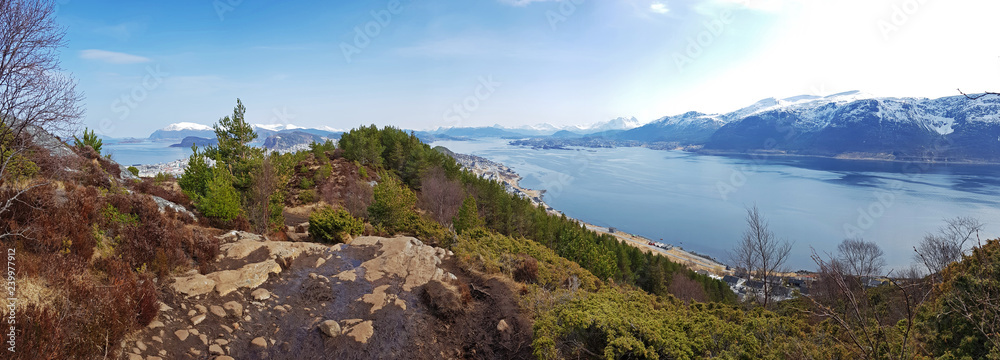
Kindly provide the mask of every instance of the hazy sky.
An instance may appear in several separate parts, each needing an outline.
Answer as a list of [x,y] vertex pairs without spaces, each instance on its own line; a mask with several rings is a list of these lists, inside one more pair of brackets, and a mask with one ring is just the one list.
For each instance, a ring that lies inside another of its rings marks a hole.
[[993,38],[1000,1],[940,0],[446,0],[280,2],[255,0],[145,1],[59,0],[58,20],[67,27],[69,47],[63,51],[63,66],[74,74],[86,96],[86,125],[112,137],[147,136],[152,130],[180,121],[210,124],[232,111],[236,98],[244,100],[250,122],[343,128],[372,123],[410,128],[536,124],[586,124],[621,116],[635,116],[644,122],[687,111],[721,112],[743,107],[763,98],[813,94],[822,95],[857,89],[883,96],[939,97],[957,94],[956,87],[971,92],[1000,89],[1000,44]]

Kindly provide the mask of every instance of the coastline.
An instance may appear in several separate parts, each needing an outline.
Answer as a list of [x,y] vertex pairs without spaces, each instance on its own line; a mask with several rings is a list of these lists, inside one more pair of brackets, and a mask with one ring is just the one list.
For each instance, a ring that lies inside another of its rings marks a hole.
[[[660,243],[644,237],[615,229],[595,225],[582,220],[569,217],[593,231],[614,236],[622,242],[648,253],[653,252],[664,256],[675,262],[685,265],[694,271],[703,271],[708,275],[718,278],[733,274],[726,265],[712,259],[687,251],[673,245]],[[499,181],[505,185],[510,192],[529,199],[535,205],[542,205],[549,214],[560,216],[564,214],[545,203],[543,197],[545,190],[529,189],[520,186],[519,181],[523,178],[504,164],[474,155],[460,154],[454,153],[453,157],[465,168],[478,176]],[[655,244],[663,244],[657,247]]]
[[982,160],[973,160],[969,159],[945,161],[939,161],[923,159],[899,159],[888,155],[880,157],[876,156],[862,156],[855,153],[848,153],[831,156],[827,155],[801,154],[782,152],[755,151],[747,152],[712,150],[697,149],[695,150],[685,149],[673,149],[699,155],[731,157],[740,157],[751,158],[755,157],[776,158],[805,158],[838,160],[868,162],[876,162],[910,164],[951,165],[974,165],[991,166],[1000,165],[1000,162],[994,162]]

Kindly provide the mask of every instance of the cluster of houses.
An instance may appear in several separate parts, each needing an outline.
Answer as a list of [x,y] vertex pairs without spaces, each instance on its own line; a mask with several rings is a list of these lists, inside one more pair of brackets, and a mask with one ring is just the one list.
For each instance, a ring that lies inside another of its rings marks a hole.
[[[811,294],[810,290],[817,280],[817,274],[805,271],[799,271],[793,276],[780,277],[776,276],[767,278],[768,283],[771,290],[771,299],[777,301],[788,300],[800,295],[807,296]],[[765,285],[764,280],[752,279],[748,280],[745,273],[738,273],[734,275],[727,275],[721,278],[725,281],[741,300],[748,296],[763,297]],[[869,277],[860,279],[865,287],[872,288],[889,284],[889,280],[885,278]]]
[[555,210],[544,203],[540,196],[534,196],[525,192],[514,184],[521,178],[518,174],[511,169],[504,165],[478,156],[462,154],[454,154],[453,157],[464,167],[470,170],[484,179],[496,181],[503,184],[507,192],[529,200],[536,206],[542,204],[548,212],[554,212]]
[[798,272],[795,276],[783,277],[774,276],[768,277],[764,280],[754,279],[749,279],[745,276],[731,275],[727,275],[722,278],[722,281],[726,282],[741,300],[748,296],[758,297],[764,297],[765,284],[770,290],[772,300],[780,301],[794,298],[797,294],[808,296],[809,290],[815,279],[815,274],[804,272]]

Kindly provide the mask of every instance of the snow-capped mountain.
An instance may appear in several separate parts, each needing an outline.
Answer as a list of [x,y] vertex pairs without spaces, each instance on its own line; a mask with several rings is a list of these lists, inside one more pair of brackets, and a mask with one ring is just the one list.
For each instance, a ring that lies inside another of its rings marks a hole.
[[706,140],[727,122],[724,116],[713,115],[696,112],[689,112],[679,115],[665,117],[654,121],[644,126],[620,133],[617,138],[647,142],[667,142],[698,143]]
[[188,122],[182,122],[178,123],[171,124],[160,130],[167,131],[181,131],[190,130],[197,131],[214,130],[211,126]]
[[854,153],[910,159],[926,158],[995,159],[1000,155],[1000,97],[989,97],[973,100],[961,95],[936,99],[918,98],[862,97],[838,96],[819,98],[755,111],[746,116],[727,116],[731,120],[711,136],[705,144],[705,149],[734,150],[774,150],[830,156]]
[[270,131],[274,131],[276,132],[284,130],[288,130],[305,129],[302,127],[291,124],[250,124],[255,130],[262,129]]
[[959,95],[935,99],[878,97],[858,90],[826,96],[803,95],[781,99],[769,98],[729,113],[711,114],[692,112],[662,118],[640,127],[619,133],[602,136],[609,141],[670,142],[703,146],[708,150],[734,151],[741,152],[761,150],[832,156],[847,155],[890,157],[901,159],[924,159],[929,154],[942,159],[981,159],[1000,160],[1000,97],[992,96],[974,100]]
[[149,137],[149,140],[158,141],[179,141],[187,137],[214,138],[215,134],[212,127],[206,125],[188,122],[182,122],[169,125],[152,133]]
[[634,117],[624,118],[626,117],[619,117],[611,120],[580,126],[571,126],[564,129],[573,132],[585,134],[619,130],[629,130],[641,126],[641,123]]

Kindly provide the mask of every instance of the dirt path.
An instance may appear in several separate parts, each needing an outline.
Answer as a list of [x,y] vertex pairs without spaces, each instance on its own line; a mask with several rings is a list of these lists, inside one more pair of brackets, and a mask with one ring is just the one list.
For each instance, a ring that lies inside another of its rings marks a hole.
[[[413,238],[358,238],[351,245],[325,246],[315,244],[262,241],[249,235],[227,237],[223,253],[209,275],[191,274],[177,278],[163,294],[160,314],[150,327],[135,335],[124,346],[127,352],[120,357],[128,360],[185,359],[363,359],[382,358],[437,359],[443,358],[514,359],[530,357],[531,323],[519,310],[516,294],[502,281],[472,276],[459,269],[447,251],[425,245]],[[266,277],[258,286],[243,286],[255,282],[260,272]],[[281,269],[273,269],[269,263],[278,263]],[[255,273],[245,269],[265,269]]]

